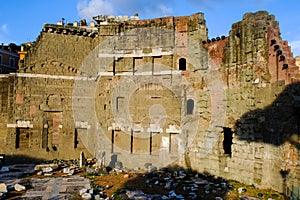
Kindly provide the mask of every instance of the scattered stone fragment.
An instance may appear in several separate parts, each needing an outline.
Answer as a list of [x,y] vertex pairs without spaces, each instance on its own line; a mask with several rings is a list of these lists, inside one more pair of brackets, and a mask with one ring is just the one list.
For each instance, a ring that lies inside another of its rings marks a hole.
[[168,183],[167,181],[164,187],[166,189],[170,189],[171,187],[172,181],[168,181]]
[[149,172],[153,172],[157,171],[157,167],[151,165],[151,166],[148,167],[147,171]]
[[196,197],[198,197],[196,193],[194,192],[190,192],[189,194],[189,198],[188,199],[194,200],[199,199]]
[[14,188],[16,191],[21,191],[26,190],[26,187],[20,184],[16,184],[15,183]]
[[100,194],[99,196],[98,194],[94,196],[94,199],[96,200],[100,200],[101,199]]
[[259,198],[263,197],[263,194],[262,193],[258,193],[258,197],[261,197]]
[[152,167],[152,163],[145,163],[144,165],[146,171],[151,165]]
[[171,190],[169,193],[169,197],[172,198],[176,197],[176,194],[174,190]]
[[227,183],[225,182],[221,182],[221,186],[224,187],[228,186],[227,185]]
[[88,189],[84,188],[80,190],[79,193],[81,196],[85,193],[87,193]]
[[208,183],[208,181],[206,180],[204,180],[200,178],[196,179],[194,181],[195,184],[202,185],[207,185]]
[[3,193],[7,193],[7,187],[5,183],[0,183],[0,192]]
[[146,198],[146,196],[144,192],[140,190],[133,191],[128,190],[126,191],[126,195],[127,195],[129,199],[139,199]]
[[178,176],[178,178],[182,179],[186,177],[186,173],[183,171],[179,171]]
[[70,168],[68,167],[64,168],[63,169],[63,173],[69,173],[70,172]]
[[47,167],[46,167],[42,169],[43,173],[49,173],[53,171],[53,168],[49,166]]
[[211,188],[210,184],[208,184],[204,186],[204,189],[207,191]]
[[5,199],[6,195],[5,193],[0,192],[0,199]]
[[1,173],[5,172],[9,172],[9,167],[8,166],[5,166],[1,167],[0,171]]
[[68,174],[70,176],[75,174],[75,169],[71,169]]
[[53,169],[51,170],[55,170],[59,168],[58,164],[52,163],[50,164],[44,164],[36,165],[34,168],[35,171],[44,171],[42,170],[49,167]]
[[75,173],[75,169],[71,169],[70,167],[67,167],[63,168],[63,173],[69,175],[70,176],[74,174]]
[[81,197],[84,199],[88,199],[86,200],[92,199],[92,194],[88,193],[84,193],[84,195],[83,193]]
[[104,198],[99,195],[95,195],[94,198],[96,200],[105,200],[105,198]]
[[37,175],[42,175],[43,173],[44,172],[41,171],[37,172]]
[[7,190],[8,192],[13,191],[15,190],[14,185],[13,183],[12,185],[10,184],[8,185],[7,183]]
[[118,161],[115,163],[115,169],[117,169],[121,170],[123,167],[123,166],[122,162]]
[[128,174],[126,174],[122,177],[126,178],[130,178],[130,175]]
[[243,188],[238,188],[238,190],[239,194],[243,193],[247,191],[247,189]]
[[97,173],[95,169],[88,167],[87,166],[86,171],[88,174],[96,174]]

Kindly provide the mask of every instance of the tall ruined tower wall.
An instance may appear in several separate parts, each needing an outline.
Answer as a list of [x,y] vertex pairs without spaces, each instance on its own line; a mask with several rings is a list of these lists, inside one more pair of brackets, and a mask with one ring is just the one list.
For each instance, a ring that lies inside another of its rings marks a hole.
[[[219,145],[219,150],[231,144],[231,152],[230,156],[218,153],[216,148],[215,158],[202,159],[197,163],[210,163],[201,169],[219,175],[260,186],[269,186],[278,190],[285,191],[284,184],[286,180],[286,172],[291,177],[289,184],[295,184],[299,178],[299,148],[294,144],[298,142],[298,126],[297,103],[295,99],[299,94],[299,87],[297,77],[298,70],[289,46],[286,41],[281,40],[279,27],[273,16],[264,11],[254,13],[245,14],[242,21],[233,24],[226,45],[224,41],[205,43],[213,63],[220,63],[218,69],[222,71],[224,84],[226,89],[226,118],[223,131]],[[232,136],[232,140],[226,143],[228,134]]]

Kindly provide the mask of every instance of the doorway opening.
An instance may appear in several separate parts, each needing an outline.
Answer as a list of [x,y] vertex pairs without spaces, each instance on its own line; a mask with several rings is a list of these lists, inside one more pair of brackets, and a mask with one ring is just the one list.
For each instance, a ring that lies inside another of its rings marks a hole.
[[224,138],[223,143],[224,154],[226,154],[230,156],[231,158],[232,152],[232,145],[233,133],[231,129],[232,128],[223,127]]

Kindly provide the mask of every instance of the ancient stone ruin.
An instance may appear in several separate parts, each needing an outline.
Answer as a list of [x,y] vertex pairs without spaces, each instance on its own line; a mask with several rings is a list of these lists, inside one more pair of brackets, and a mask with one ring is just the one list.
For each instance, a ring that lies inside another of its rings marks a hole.
[[158,168],[176,164],[180,166],[261,187],[284,191],[299,183],[300,174],[299,151],[299,121],[300,91],[298,74],[299,70],[287,41],[282,40],[278,23],[273,16],[264,11],[244,14],[242,21],[233,24],[228,36],[222,36],[208,39],[208,32],[203,12],[189,16],[156,18],[149,20],[139,20],[137,15],[130,17],[96,16],[89,27],[85,20],[71,24],[45,24],[40,34],[28,53],[18,72],[0,76],[1,90],[1,99],[0,154],[4,154],[7,161],[17,161],[53,159],[78,159],[81,151],[87,156],[97,158],[101,165],[113,166],[120,163],[127,167],[138,167],[150,162]]

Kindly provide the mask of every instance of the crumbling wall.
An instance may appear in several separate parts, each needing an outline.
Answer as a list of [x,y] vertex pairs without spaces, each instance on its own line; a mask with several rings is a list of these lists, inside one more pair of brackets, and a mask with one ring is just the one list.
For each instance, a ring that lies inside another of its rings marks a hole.
[[[219,143],[216,147],[216,151],[205,159],[201,159],[194,163],[203,171],[206,171],[233,179],[263,187],[267,185],[277,190],[284,191],[299,180],[298,163],[299,157],[298,140],[298,116],[295,112],[295,102],[294,97],[299,95],[299,84],[288,85],[296,78],[298,72],[288,44],[280,38],[278,23],[273,16],[263,11],[255,13],[247,13],[240,22],[233,24],[228,39],[228,44],[223,48],[225,40],[204,42],[212,59],[212,63],[221,63],[216,65],[223,75],[224,85],[226,89],[226,119],[221,132]],[[224,146],[225,135],[229,128],[233,137],[228,145],[231,147],[231,152],[226,154]],[[218,61],[222,58],[219,53],[223,54],[223,62]],[[277,43],[279,47],[274,47]]]

